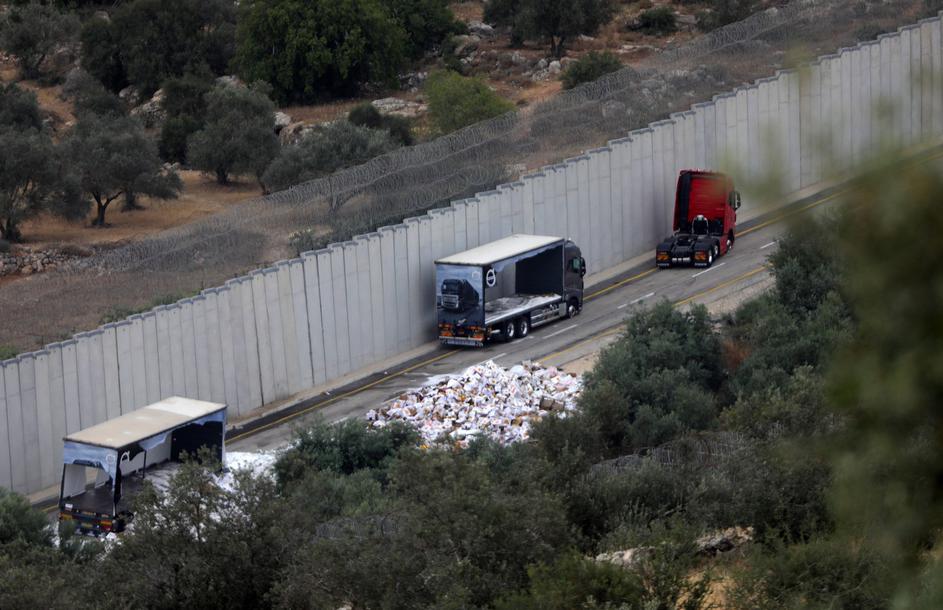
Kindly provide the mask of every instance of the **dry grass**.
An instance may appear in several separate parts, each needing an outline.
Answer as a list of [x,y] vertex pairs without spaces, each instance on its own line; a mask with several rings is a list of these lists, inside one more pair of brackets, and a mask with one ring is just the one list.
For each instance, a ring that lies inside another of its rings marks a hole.
[[110,226],[103,229],[91,228],[88,220],[81,222],[69,222],[52,216],[42,216],[24,223],[22,227],[25,244],[39,248],[53,244],[76,244],[90,246],[113,245],[142,237],[152,233],[189,223],[222,210],[231,205],[261,194],[261,190],[255,182],[244,181],[221,187],[210,177],[196,171],[181,171],[180,175],[185,187],[179,199],[169,201],[153,200],[143,196],[138,202],[146,209],[129,212],[121,212],[121,200],[114,201],[109,208],[107,218]]

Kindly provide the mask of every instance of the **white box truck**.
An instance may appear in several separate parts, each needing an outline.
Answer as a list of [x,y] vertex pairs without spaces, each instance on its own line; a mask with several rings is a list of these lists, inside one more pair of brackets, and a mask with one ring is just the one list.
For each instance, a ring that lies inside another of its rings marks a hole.
[[497,338],[507,341],[526,336],[532,328],[562,317],[572,317],[581,311],[583,300],[583,277],[586,272],[585,262],[578,247],[570,240],[559,237],[532,235],[513,235],[436,261],[436,308],[440,342],[451,345],[481,346],[491,339]]

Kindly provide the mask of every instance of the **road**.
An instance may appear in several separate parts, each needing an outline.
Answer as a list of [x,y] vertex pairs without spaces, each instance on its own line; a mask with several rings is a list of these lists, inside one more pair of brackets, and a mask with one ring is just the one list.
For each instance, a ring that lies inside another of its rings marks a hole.
[[626,317],[638,308],[665,299],[680,307],[695,303],[708,304],[768,281],[769,271],[765,263],[785,225],[785,219],[823,207],[837,195],[823,194],[758,218],[740,227],[734,249],[708,269],[681,268],[657,270],[651,259],[620,277],[588,289],[582,313],[573,319],[561,320],[533,330],[526,338],[509,343],[495,343],[482,348],[441,348],[397,369],[385,372],[313,398],[296,406],[233,431],[226,445],[230,451],[262,451],[280,447],[290,440],[293,427],[302,426],[319,418],[332,422],[360,416],[407,389],[418,386],[432,376],[458,372],[472,365],[491,360],[505,367],[527,360],[536,360],[546,365],[561,366],[594,352],[618,335]]

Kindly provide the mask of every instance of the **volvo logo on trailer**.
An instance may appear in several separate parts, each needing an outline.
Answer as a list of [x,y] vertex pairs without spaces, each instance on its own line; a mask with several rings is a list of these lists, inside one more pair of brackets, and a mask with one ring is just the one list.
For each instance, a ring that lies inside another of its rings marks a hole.
[[494,287],[496,284],[496,273],[494,268],[489,268],[486,275],[486,283],[488,287]]

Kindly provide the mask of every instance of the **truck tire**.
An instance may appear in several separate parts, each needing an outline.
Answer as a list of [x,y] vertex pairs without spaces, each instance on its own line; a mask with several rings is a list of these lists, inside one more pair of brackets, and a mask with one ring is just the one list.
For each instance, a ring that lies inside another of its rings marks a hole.
[[708,251],[708,256],[706,264],[706,267],[709,268],[711,267],[714,261],[714,250],[713,245]]
[[525,338],[529,334],[530,326],[530,320],[528,316],[522,316],[517,320],[516,327],[516,336],[521,339]]
[[502,337],[504,342],[510,342],[515,338],[516,334],[516,326],[514,320],[508,320],[502,324]]
[[566,318],[570,319],[576,316],[579,312],[578,303],[576,299],[571,299],[567,304]]

